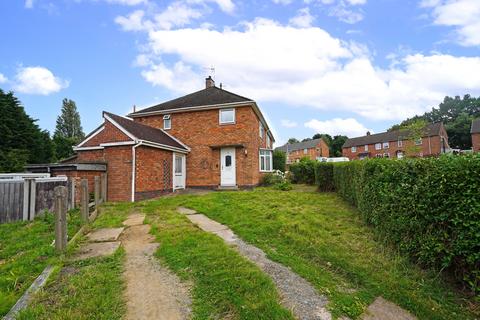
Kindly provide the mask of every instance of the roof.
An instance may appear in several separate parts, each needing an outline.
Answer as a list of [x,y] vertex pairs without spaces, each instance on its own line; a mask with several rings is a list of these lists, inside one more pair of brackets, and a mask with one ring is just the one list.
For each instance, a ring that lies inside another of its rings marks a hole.
[[280,147],[278,147],[274,150],[279,150],[285,152],[289,152],[306,149],[315,148],[322,139],[323,138],[318,138],[320,139],[316,139],[290,144],[288,143]]
[[114,121],[114,122],[120,126],[132,136],[139,140],[143,140],[154,143],[189,151],[184,145],[174,138],[162,130],[138,123],[130,119],[119,116],[108,112],[104,112],[104,114]]
[[480,133],[480,118],[478,119],[476,119],[472,121],[471,131],[472,135],[474,133]]
[[[374,144],[378,143],[394,141],[403,140],[408,137],[409,133],[405,130],[394,130],[394,131],[379,133],[348,139],[342,147],[345,148],[356,146],[360,146],[370,144]],[[423,137],[439,136],[444,123],[438,122],[437,123],[429,124],[425,127]]]
[[133,116],[151,112],[159,112],[167,110],[181,109],[195,107],[228,104],[230,103],[255,102],[250,99],[213,86],[212,86],[190,94],[144,109],[132,113],[128,116]]

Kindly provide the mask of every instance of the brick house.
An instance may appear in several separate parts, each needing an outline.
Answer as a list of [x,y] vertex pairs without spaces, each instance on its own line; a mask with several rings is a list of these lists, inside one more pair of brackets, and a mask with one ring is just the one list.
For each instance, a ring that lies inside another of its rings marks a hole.
[[472,121],[471,131],[472,141],[472,146],[473,152],[480,152],[480,119],[477,119]]
[[212,78],[208,76],[205,89],[129,114],[128,118],[105,112],[103,114],[104,122],[81,142],[75,149],[77,156],[75,163],[103,163],[107,165],[108,201],[132,201],[154,197],[180,189],[189,188],[246,188],[258,185],[263,174],[272,170],[272,146],[274,138],[256,102],[252,100],[216,87]]
[[342,152],[344,157],[348,157],[350,160],[376,157],[399,158],[403,158],[408,150],[414,149],[411,147],[416,147],[420,150],[414,156],[420,157],[437,156],[448,151],[450,148],[448,142],[448,136],[443,124],[440,122],[426,125],[422,138],[417,141],[412,141],[409,138],[409,133],[404,130],[398,130],[375,134],[371,134],[367,132],[365,136],[348,139],[342,147]]
[[306,157],[313,160],[317,160],[323,157],[329,157],[329,148],[325,141],[321,138],[302,142],[290,144],[288,143],[282,146],[275,149],[286,153],[286,160],[287,164],[299,161],[302,158]]

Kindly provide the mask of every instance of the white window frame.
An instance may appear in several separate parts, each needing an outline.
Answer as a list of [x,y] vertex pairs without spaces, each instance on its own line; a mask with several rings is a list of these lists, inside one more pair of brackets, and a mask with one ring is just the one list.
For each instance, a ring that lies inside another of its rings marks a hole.
[[368,148],[369,150],[367,143],[364,147],[364,151],[368,151]]
[[[234,124],[235,122],[235,117],[236,119],[235,112],[235,108],[231,108],[227,109],[220,109],[219,112],[219,123],[223,125],[224,124]],[[222,121],[222,113],[224,113],[225,112],[232,112],[233,116],[233,119],[230,121]]]
[[263,140],[264,130],[263,125],[260,121],[259,123],[259,134],[260,138],[262,138]]
[[420,138],[416,140],[415,141],[415,145],[418,145],[416,146],[421,145],[423,144],[423,140],[424,139]]
[[351,147],[351,151],[352,153],[356,153],[357,149],[356,151],[356,146],[352,146],[354,147]]
[[397,147],[401,148],[402,146],[403,148],[403,140],[399,139],[397,142]]
[[[163,118],[163,129],[165,130],[167,130],[171,129],[171,115],[164,115]],[[170,124],[167,127],[166,123]]]
[[389,142],[383,142],[382,145],[383,149],[389,149]]
[[271,140],[269,135],[267,133],[266,138],[266,140],[267,148],[271,148]]
[[381,150],[382,148],[382,143],[376,143],[375,146],[375,150]]
[[305,148],[304,147],[303,154],[308,154],[308,150],[309,149]]
[[[268,149],[260,149],[259,152],[259,171],[262,172],[272,172],[273,170],[273,154],[272,150]],[[268,163],[269,169],[267,169],[267,161],[268,159]],[[263,167],[262,169],[262,165],[263,163]],[[265,154],[268,153],[269,155]]]

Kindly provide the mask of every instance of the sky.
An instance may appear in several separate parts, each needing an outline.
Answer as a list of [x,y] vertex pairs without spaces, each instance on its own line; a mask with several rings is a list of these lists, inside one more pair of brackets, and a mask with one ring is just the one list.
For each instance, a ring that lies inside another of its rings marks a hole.
[[225,89],[257,101],[273,132],[278,146],[291,137],[301,139],[317,133],[342,134],[352,137],[363,135],[368,131],[381,132],[408,117],[428,111],[437,106],[447,94],[480,96],[480,0],[167,0],[0,0],[0,89],[14,91],[32,117],[38,120],[39,127],[53,132],[63,98],[69,98],[77,103],[85,133],[91,131],[102,121],[101,114],[103,110],[126,116],[136,104],[137,110],[204,88],[206,76],[210,75]]

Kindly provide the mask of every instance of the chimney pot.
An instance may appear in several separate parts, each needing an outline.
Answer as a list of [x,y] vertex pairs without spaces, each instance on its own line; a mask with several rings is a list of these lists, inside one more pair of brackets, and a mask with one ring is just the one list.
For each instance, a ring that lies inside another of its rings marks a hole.
[[213,77],[209,76],[206,79],[206,88],[213,87],[215,86],[215,81],[211,78]]
[[370,131],[367,131],[366,135],[369,136],[371,135]]

